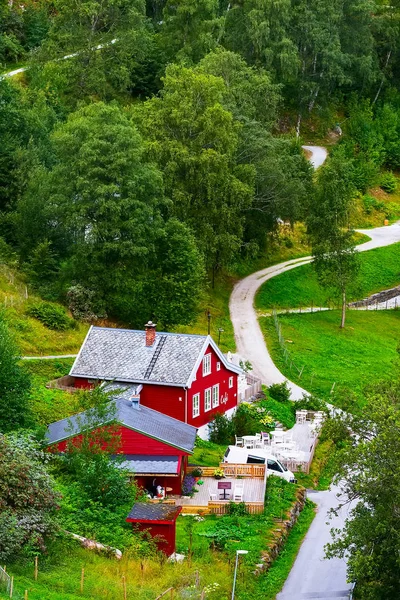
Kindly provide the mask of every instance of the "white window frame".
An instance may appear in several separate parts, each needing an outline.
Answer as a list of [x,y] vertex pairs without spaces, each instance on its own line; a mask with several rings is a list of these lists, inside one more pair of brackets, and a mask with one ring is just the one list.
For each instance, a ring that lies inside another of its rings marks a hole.
[[203,376],[205,376],[211,374],[211,353],[207,353],[209,354],[204,355],[202,363],[202,370]]
[[200,393],[197,393],[193,395],[192,400],[192,417],[195,418],[199,416],[200,414]]
[[208,388],[204,391],[204,411],[207,412],[211,410],[212,406],[212,387]]
[[219,406],[219,384],[217,384],[213,386],[212,391],[212,407],[215,408]]
[[233,388],[234,384],[234,377],[232,376],[230,377],[229,378],[229,387],[230,389]]
[[217,371],[220,371],[221,369],[221,363],[219,362],[217,362]]

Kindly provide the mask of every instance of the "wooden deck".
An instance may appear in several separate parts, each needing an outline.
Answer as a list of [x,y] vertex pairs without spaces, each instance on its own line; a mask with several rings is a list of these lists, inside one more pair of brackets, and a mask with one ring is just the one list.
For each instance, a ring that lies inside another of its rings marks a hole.
[[[218,490],[218,480],[212,477],[202,477],[203,485],[197,487],[199,491],[194,494],[193,498],[187,498],[181,497],[176,499],[176,504],[182,506],[199,506],[207,507],[212,500],[210,495],[215,495],[218,502],[220,501],[220,494],[223,495],[223,490]],[[264,479],[256,478],[253,479],[247,478],[242,480],[244,487],[243,501],[251,503],[260,503],[264,504],[265,488],[266,484]],[[221,502],[227,503],[232,499],[236,480],[233,478],[225,478],[221,481],[231,483],[231,490],[227,490],[226,496],[229,499]]]
[[277,453],[279,459],[290,471],[300,471],[308,473],[310,468],[318,438],[318,436],[314,437],[309,423],[308,422],[304,424],[295,424],[293,428],[289,431],[292,435],[293,442],[296,442],[299,453],[299,457],[295,459],[292,459],[281,456]]

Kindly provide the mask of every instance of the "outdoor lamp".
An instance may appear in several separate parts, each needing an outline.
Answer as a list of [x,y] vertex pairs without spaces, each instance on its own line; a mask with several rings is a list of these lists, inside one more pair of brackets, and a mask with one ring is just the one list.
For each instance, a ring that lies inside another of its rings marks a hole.
[[248,554],[248,551],[246,550],[237,550],[236,553],[236,557],[234,575],[233,586],[231,600],[234,600],[237,574],[238,563],[239,555],[243,555]]

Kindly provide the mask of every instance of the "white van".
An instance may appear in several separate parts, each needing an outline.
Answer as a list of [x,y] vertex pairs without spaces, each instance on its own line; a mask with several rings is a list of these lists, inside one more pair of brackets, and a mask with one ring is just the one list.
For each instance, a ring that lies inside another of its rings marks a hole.
[[297,481],[293,473],[284,466],[271,452],[266,449],[250,449],[234,446],[229,446],[224,455],[223,462],[235,464],[267,464],[267,476],[272,475],[281,477],[290,482],[295,483]]

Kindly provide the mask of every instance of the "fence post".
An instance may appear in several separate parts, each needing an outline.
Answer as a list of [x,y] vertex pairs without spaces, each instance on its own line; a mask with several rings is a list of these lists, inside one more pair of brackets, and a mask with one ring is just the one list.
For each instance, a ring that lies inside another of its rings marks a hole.
[[82,568],[81,574],[80,589],[81,593],[83,593],[84,585],[84,568]]
[[122,580],[124,596],[124,600],[127,600],[127,595],[126,584],[126,580],[125,576],[122,576]]
[[28,590],[25,590],[24,596],[24,600],[28,600]]
[[10,585],[10,596],[8,597],[12,598],[13,596],[13,588],[14,578],[12,575]]
[[35,565],[34,568],[34,577],[35,581],[37,580],[38,576],[38,557],[36,554],[34,562]]

